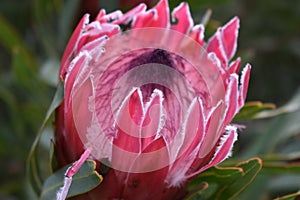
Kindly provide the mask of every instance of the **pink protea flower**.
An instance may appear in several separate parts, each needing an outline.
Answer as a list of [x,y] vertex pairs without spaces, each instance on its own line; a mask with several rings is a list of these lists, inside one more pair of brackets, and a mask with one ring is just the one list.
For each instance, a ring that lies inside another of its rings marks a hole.
[[249,81],[250,69],[249,63],[242,71],[241,79],[238,75],[241,59],[231,60],[236,52],[239,23],[239,19],[235,17],[215,33],[206,43],[204,39],[204,28],[202,24],[194,25],[187,3],[182,3],[169,15],[168,0],[161,0],[154,8],[147,10],[143,3],[123,15],[120,11],[107,14],[102,9],[95,20],[89,24],[88,14],[84,16],[74,31],[63,56],[60,71],[60,78],[64,81],[65,87],[64,103],[56,110],[55,130],[57,159],[61,167],[77,160],[83,152],[92,159],[99,161],[99,165],[107,165],[106,171],[99,167],[99,173],[104,176],[103,182],[96,188],[87,194],[83,199],[181,199],[185,197],[187,183],[199,173],[221,162],[228,157],[237,138],[237,127],[229,123],[244,104]]

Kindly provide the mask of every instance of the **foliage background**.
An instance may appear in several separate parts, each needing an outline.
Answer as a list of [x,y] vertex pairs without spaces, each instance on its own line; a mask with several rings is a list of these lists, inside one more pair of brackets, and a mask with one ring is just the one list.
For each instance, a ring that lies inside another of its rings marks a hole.
[[[105,8],[110,11],[118,9],[126,10],[138,1],[114,0],[107,1],[83,0],[22,0],[1,0],[0,5],[0,161],[0,199],[7,200],[30,199],[30,194],[25,177],[25,162],[32,143],[45,115],[55,91],[59,61],[71,32],[83,13],[89,12],[94,16],[100,8]],[[275,117],[238,122],[244,124],[248,127],[240,134],[240,141],[235,147],[233,159],[245,159],[256,156],[281,158],[300,166],[300,100],[299,96],[300,72],[300,1],[294,0],[285,1],[279,0],[224,0],[201,1],[189,0],[194,20],[199,23],[209,7],[214,11],[207,26],[207,37],[213,33],[218,26],[225,23],[235,15],[239,16],[241,20],[238,53],[242,58],[244,62],[249,62],[253,65],[250,86],[248,96],[248,101],[256,100],[275,103],[278,107],[286,105],[294,95],[292,103],[275,113]],[[269,170],[263,171],[250,186],[237,198],[242,199],[270,199],[300,190],[300,170],[292,171],[282,169],[277,172]],[[51,127],[49,127],[40,145],[48,150],[51,134]],[[182,1],[170,0],[171,8],[177,5]],[[150,5],[156,2],[147,0]]]

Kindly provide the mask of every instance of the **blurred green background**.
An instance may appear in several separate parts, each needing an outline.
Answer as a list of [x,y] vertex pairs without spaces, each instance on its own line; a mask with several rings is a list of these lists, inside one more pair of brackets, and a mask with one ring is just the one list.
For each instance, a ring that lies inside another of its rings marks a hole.
[[[119,0],[102,1],[96,0],[22,0],[0,0],[0,7],[0,152],[0,199],[7,200],[30,199],[25,181],[25,163],[30,147],[41,124],[54,94],[55,90],[60,59],[67,41],[74,27],[84,12],[90,12],[92,19],[101,7],[111,11],[117,9],[127,10],[140,1]],[[206,38],[213,33],[217,27],[225,23],[234,16],[240,16],[241,22],[238,51],[237,55],[242,57],[244,63],[249,62],[253,65],[248,96],[248,101],[256,100],[275,103],[279,107],[288,105],[273,113],[275,117],[250,121],[242,121],[247,127],[240,135],[240,141],[235,147],[233,159],[244,159],[256,156],[279,155],[296,164],[300,162],[300,93],[298,89],[300,85],[300,1],[294,0],[251,0],[205,0],[201,1],[189,0],[190,5],[195,22],[199,23],[209,7],[213,12],[210,21],[207,26]],[[261,173],[256,180],[244,193],[240,195],[239,199],[271,199],[282,195],[300,190],[300,173],[292,173],[288,170],[282,170],[278,173]],[[40,144],[47,149],[51,135],[51,126],[45,140]],[[170,5],[172,9],[182,1],[170,0]],[[148,5],[154,5],[156,1],[148,1]]]

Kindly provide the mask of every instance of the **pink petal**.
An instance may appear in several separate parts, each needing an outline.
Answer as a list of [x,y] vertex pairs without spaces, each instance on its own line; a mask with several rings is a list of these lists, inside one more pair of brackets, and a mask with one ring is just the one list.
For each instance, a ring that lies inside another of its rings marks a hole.
[[220,141],[219,146],[217,146],[215,153],[213,157],[210,162],[198,170],[189,175],[188,178],[190,178],[206,170],[207,169],[220,163],[230,156],[231,155],[231,151],[233,147],[234,142],[237,140],[237,131],[235,127],[231,126],[229,126],[225,134],[220,138],[219,137]]
[[[165,139],[163,137],[159,137],[159,138],[152,140],[152,141],[143,151],[138,154],[134,160],[129,161],[129,162],[131,166],[128,171],[128,172],[135,173],[147,173],[152,172],[163,169],[164,168],[168,168],[170,162],[169,159],[169,153]],[[128,160],[127,154],[125,158],[127,158]]]
[[250,76],[251,66],[250,64],[247,64],[245,68],[243,69],[241,79],[240,81],[241,83],[239,90],[240,91],[239,98],[239,108],[241,108],[244,104],[245,101],[248,88]]
[[99,21],[100,23],[101,18],[105,16],[106,14],[106,10],[105,9],[101,9],[98,14],[96,18],[95,17],[95,21]]
[[150,27],[167,28],[169,25],[169,10],[168,1],[166,0],[161,0],[153,9],[146,11],[148,12],[138,14],[134,20],[132,24],[132,29],[137,28]]
[[143,102],[141,93],[138,89],[132,92],[134,93],[128,95],[122,104],[120,109],[117,114],[117,119],[116,124],[118,131],[116,136],[113,141],[114,145],[125,150],[126,151],[133,152],[137,153],[142,151],[141,143],[140,130],[140,126],[143,116]]
[[231,75],[229,84],[228,85],[225,98],[225,103],[227,106],[225,113],[226,113],[225,119],[223,125],[224,123],[224,126],[228,124],[232,119],[237,112],[238,106],[238,77],[236,74],[232,74],[234,75]]
[[208,42],[207,47],[207,51],[210,52],[215,52],[217,56],[221,61],[223,66],[227,66],[229,60],[234,56],[237,46],[237,41],[239,25],[239,19],[236,17],[229,22],[224,26],[218,29],[217,31]]
[[[129,173],[125,180],[124,179],[124,184],[125,186],[123,191],[122,192],[122,199],[162,199],[161,196],[163,193],[164,188],[166,187],[165,178],[168,172],[168,168],[167,166],[154,171],[152,171],[144,173]],[[160,157],[152,158],[152,160],[138,160],[136,164],[136,165],[141,164],[150,165],[155,165],[156,162],[160,162],[160,159],[166,159],[163,155]],[[163,139],[161,138],[154,142],[155,143],[162,143],[162,145],[166,145]],[[165,156],[167,156],[167,151],[166,154]],[[158,144],[154,144],[155,146]],[[151,187],[150,191],[149,187]]]
[[212,110],[212,111],[207,121],[206,128],[207,128],[206,133],[204,137],[202,146],[200,147],[199,156],[200,158],[204,158],[206,155],[210,153],[212,149],[215,145],[221,134],[220,129],[222,126],[223,121],[222,120],[224,113],[225,107],[224,102],[220,101]]
[[74,93],[73,90],[75,85],[74,84],[78,78],[78,74],[81,73],[83,73],[85,70],[88,74],[87,67],[88,60],[89,54],[86,52],[82,52],[84,53],[80,53],[77,57],[75,57],[69,67],[68,72],[67,70],[67,75],[65,79],[65,94],[64,98],[66,105],[65,111],[71,109],[70,105],[71,99],[70,95],[73,93]]
[[234,143],[237,139],[237,131],[235,127],[230,127],[232,126],[228,127],[227,133],[222,136],[220,143],[216,150],[215,154],[210,163],[202,168],[200,171],[203,171],[207,169],[220,163],[230,156],[231,156],[231,151],[233,147]]
[[151,10],[147,11],[148,12],[138,14],[132,23],[132,29],[138,28],[149,27],[151,26],[151,23],[154,19],[156,15],[154,10]]
[[217,55],[215,54],[217,53],[211,52],[209,54],[208,52],[208,57],[217,68],[218,69],[221,76],[223,80],[225,88],[226,90],[226,84],[228,73],[225,67],[224,62],[226,61],[222,61],[224,63],[221,63],[221,61]]
[[173,143],[175,147],[173,150],[171,146],[171,155],[176,154],[177,156],[176,161],[172,165],[169,173],[166,179],[169,185],[173,186],[177,186],[182,184],[186,179],[186,173],[190,168],[192,164],[196,158],[199,152],[198,152],[203,140],[205,128],[205,120],[202,102],[200,99],[196,99],[196,101],[194,101],[189,109],[187,118],[185,122],[184,127],[183,133],[178,133],[179,136],[183,137],[182,139],[177,136],[174,140],[179,139],[184,141],[181,145],[177,145],[176,141]]
[[[142,138],[138,136],[140,136],[140,126],[143,115],[143,102],[141,93],[139,90],[135,90],[126,97],[121,106],[121,107],[116,116],[117,118],[116,122],[117,134],[113,139],[112,154],[112,158],[111,162],[112,168],[125,172],[129,172],[132,168],[134,162],[142,151]],[[126,162],[122,162],[124,158],[126,158]]]
[[236,51],[237,45],[237,41],[239,25],[239,18],[237,17],[235,17],[230,21],[224,26],[223,25],[222,37],[222,41],[224,48],[226,54],[229,61],[232,57],[233,57]]
[[86,51],[90,52],[93,56],[93,60],[97,62],[99,58],[99,56],[101,56],[103,52],[103,48],[104,44],[108,41],[109,38],[105,35],[105,36],[100,37],[84,45],[81,49],[82,52]]
[[97,17],[95,21],[97,21],[101,23],[110,23],[115,21],[119,19],[123,16],[123,13],[119,10],[117,10],[111,13],[107,14],[104,13],[106,12],[101,10]]
[[142,3],[140,4],[126,13],[119,19],[113,22],[115,24],[127,24],[136,16],[142,13],[144,13],[147,7],[146,6],[144,3]]
[[200,25],[197,25],[193,27],[189,36],[189,37],[193,39],[199,43],[199,45],[203,46],[204,42],[204,26],[202,24],[198,24]]
[[72,55],[78,53],[77,50],[77,45],[83,30],[86,25],[88,24],[89,20],[89,15],[87,14],[83,16],[83,17],[73,32],[73,33],[66,47],[63,55],[62,58],[60,69],[60,74],[59,72],[61,78],[65,79],[66,72],[68,71],[68,66],[72,59]]
[[190,13],[189,6],[186,2],[182,3],[177,7],[173,10],[172,15],[172,19],[178,23],[176,24],[171,26],[172,29],[182,33],[185,34],[187,34],[189,30],[193,27],[193,20]]
[[230,63],[229,70],[229,72],[230,74],[235,73],[237,74],[239,71],[240,69],[241,59],[240,57],[238,58],[234,61]]
[[[65,132],[72,135],[67,137],[69,141],[74,139],[72,138],[80,137],[81,143],[85,145],[87,142],[87,131],[91,124],[93,118],[93,114],[90,110],[90,97],[93,96],[93,80],[89,77],[90,72],[90,68],[88,66],[89,60],[88,55],[84,53],[79,53],[81,54],[72,61],[76,61],[73,69],[66,79],[65,90],[65,115],[66,125]],[[77,133],[75,137],[73,134]],[[69,91],[71,87],[71,91]],[[76,132],[74,133],[74,129]]]
[[78,43],[77,49],[79,50],[77,51],[81,51],[81,48],[91,42],[93,42],[104,36],[109,37],[110,37],[120,32],[120,28],[118,25],[108,24],[103,24],[101,25],[97,23],[98,26],[94,27],[89,27],[90,23],[87,27],[88,30],[83,34]]
[[191,157],[191,152],[195,150],[198,151],[195,153],[198,153],[199,147],[203,141],[205,129],[205,122],[204,109],[203,104],[201,99],[197,99],[197,100],[193,106],[189,109],[191,109],[188,114],[187,120],[184,128],[184,134],[185,136],[183,145],[182,145],[180,150],[184,152],[178,154],[183,157],[183,158],[188,156],[189,154]]
[[207,44],[207,45],[206,49],[208,53],[212,53],[211,52],[215,53],[218,58],[221,62],[221,64],[223,67],[227,65],[228,61],[228,59],[225,52],[224,48],[222,44],[221,38],[222,30],[220,27],[215,34],[210,38]]
[[204,110],[202,103],[202,101],[197,99],[194,99],[187,112],[186,120],[184,122],[183,128],[182,132],[177,133],[177,134],[171,144],[172,144],[171,149],[171,154],[176,156],[173,156],[174,161],[178,159],[178,163],[179,162],[186,157],[199,145],[200,145],[203,139],[205,127]]
[[157,19],[155,24],[153,24],[153,27],[160,27],[165,28],[169,26],[170,19],[169,18],[169,13],[170,13],[169,9],[168,0],[160,0],[160,1],[153,9],[157,10],[158,19]]
[[156,147],[157,142],[153,142],[157,136],[161,125],[162,111],[162,97],[159,93],[154,91],[152,97],[144,111],[143,104],[142,95],[139,89],[131,94],[122,104],[121,108],[118,113],[118,119],[116,125],[118,129],[118,133],[113,142],[117,146],[122,149],[126,151],[138,153],[145,151],[151,147],[148,146]]
[[142,146],[143,149],[147,147],[154,139],[159,137],[160,130],[163,128],[164,122],[163,115],[164,117],[163,108],[163,94],[162,92],[158,90],[154,90],[154,92],[152,93],[150,101],[145,105],[145,113],[142,120],[141,135],[143,143]]
[[[143,151],[136,152],[128,151],[122,147],[126,146],[131,149],[135,148],[138,149],[140,148],[140,144],[134,141],[130,135],[128,140],[124,140],[120,143],[114,143],[113,147],[112,158],[112,168],[122,171],[132,173],[146,173],[155,171],[160,170],[163,168],[168,167],[169,163],[169,153],[166,147],[166,143],[163,137],[158,138],[153,140]],[[137,147],[129,147],[131,145],[135,145]],[[123,142],[130,143],[125,145]],[[124,135],[119,136],[123,137]]]

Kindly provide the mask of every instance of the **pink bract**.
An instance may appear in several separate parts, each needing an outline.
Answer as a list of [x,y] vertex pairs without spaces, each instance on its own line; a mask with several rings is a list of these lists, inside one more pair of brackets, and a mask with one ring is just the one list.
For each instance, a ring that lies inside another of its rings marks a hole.
[[235,17],[222,27],[205,43],[204,38],[204,26],[200,24],[194,25],[187,3],[182,3],[170,13],[167,0],[161,0],[154,8],[147,10],[146,5],[141,4],[124,14],[120,10],[106,15],[105,10],[101,10],[93,22],[89,22],[89,16],[85,15],[79,23],[73,33],[63,55],[60,70],[60,77],[64,82],[64,101],[56,111],[55,129],[56,137],[56,149],[58,162],[61,167],[76,161],[87,147],[91,152],[91,158],[98,162],[98,172],[104,176],[103,182],[95,189],[82,196],[83,199],[181,199],[185,197],[187,184],[194,177],[205,170],[220,163],[230,155],[234,143],[237,139],[237,127],[229,123],[244,105],[248,86],[251,65],[247,64],[239,78],[238,74],[240,67],[241,59],[232,60],[236,52],[239,23],[239,19]]

